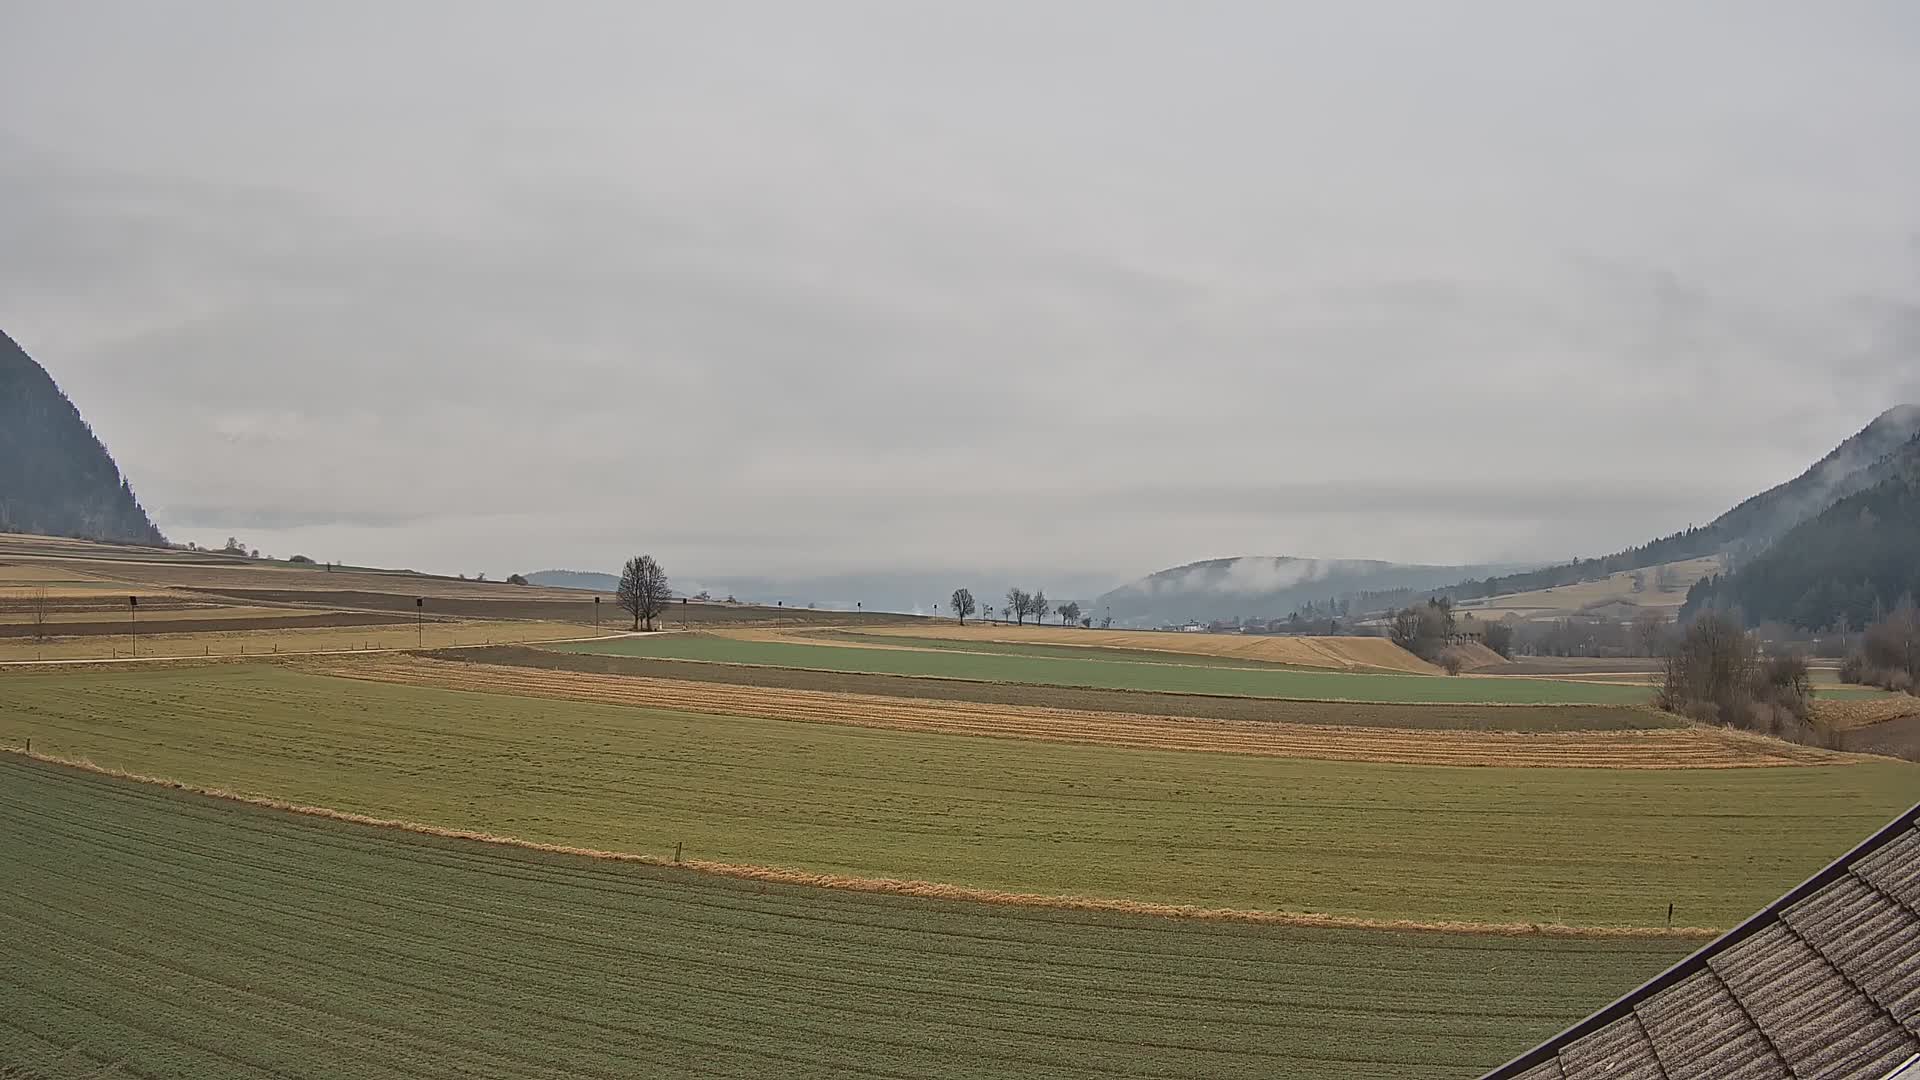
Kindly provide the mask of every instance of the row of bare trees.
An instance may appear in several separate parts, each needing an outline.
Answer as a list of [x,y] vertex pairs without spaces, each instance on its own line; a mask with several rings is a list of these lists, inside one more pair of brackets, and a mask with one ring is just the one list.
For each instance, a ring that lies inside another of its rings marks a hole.
[[[1076,602],[1068,602],[1049,611],[1047,597],[1042,589],[1031,594],[1017,587],[1009,590],[1006,597],[1007,605],[1003,615],[1015,617],[1017,625],[1023,625],[1029,616],[1038,624],[1050,613],[1059,616],[1062,625],[1080,624],[1089,626],[1091,619],[1083,619],[1081,606]],[[982,611],[970,589],[964,587],[955,590],[950,599],[951,609],[963,626],[968,618]],[[985,617],[992,618],[995,609],[988,607],[984,610]]]

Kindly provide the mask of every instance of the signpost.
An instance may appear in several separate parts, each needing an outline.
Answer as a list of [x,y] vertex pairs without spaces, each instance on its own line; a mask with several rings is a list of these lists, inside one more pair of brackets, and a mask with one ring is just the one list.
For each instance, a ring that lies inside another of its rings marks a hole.
[[594,619],[595,637],[600,636],[600,614],[602,598],[596,595],[593,599],[594,607]]
[[424,636],[423,623],[424,597],[416,597],[416,611],[417,645],[423,647]]
[[137,658],[137,610],[138,598],[134,595],[129,595],[131,633],[132,641],[132,655]]

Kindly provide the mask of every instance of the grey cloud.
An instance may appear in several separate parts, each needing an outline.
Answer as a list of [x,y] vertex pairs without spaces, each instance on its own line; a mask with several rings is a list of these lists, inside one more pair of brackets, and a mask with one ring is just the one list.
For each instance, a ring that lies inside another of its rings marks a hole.
[[0,321],[69,388],[168,527],[362,561],[462,570],[605,565],[641,546],[693,577],[985,567],[1129,576],[1211,554],[1260,553],[1454,562],[1547,559],[1604,550],[1696,522],[1797,471],[1894,401],[1920,397],[1919,148],[1906,135],[1920,91],[1920,25],[1898,4],[1812,11],[1643,2],[1548,12],[1537,4],[1393,5],[971,5],[935,13],[873,2],[787,7],[343,3],[306,15],[207,0],[175,7],[14,4],[0,52]]

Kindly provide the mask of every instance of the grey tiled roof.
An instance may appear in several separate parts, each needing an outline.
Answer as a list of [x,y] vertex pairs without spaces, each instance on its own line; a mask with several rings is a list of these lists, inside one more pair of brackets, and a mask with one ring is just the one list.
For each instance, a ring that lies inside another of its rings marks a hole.
[[[1578,1025],[1485,1076],[1487,1080],[1887,1080],[1920,1055],[1920,806],[1916,806],[1846,855],[1740,926]],[[1920,1079],[1920,1067],[1900,1074]]]

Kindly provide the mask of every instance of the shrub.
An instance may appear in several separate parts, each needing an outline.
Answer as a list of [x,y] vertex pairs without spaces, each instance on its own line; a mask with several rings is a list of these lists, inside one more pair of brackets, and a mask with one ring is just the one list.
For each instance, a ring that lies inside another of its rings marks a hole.
[[296,554],[289,557],[288,562],[302,564],[312,564],[316,561],[302,554]]
[[1485,633],[1485,641],[1488,647],[1504,658],[1511,658],[1514,635],[1514,627],[1505,621],[1488,624]]
[[1438,662],[1448,675],[1458,675],[1464,666],[1464,659],[1458,651],[1449,649],[1441,653]]
[[1904,602],[1898,610],[1876,621],[1862,633],[1859,650],[1848,657],[1840,670],[1843,681],[1879,686],[1894,691],[1915,692],[1920,683],[1920,615],[1911,602]]
[[1712,611],[1695,619],[1666,658],[1663,682],[1655,701],[1660,707],[1701,723],[1720,724],[1759,732],[1802,743],[1816,742],[1825,737],[1811,716],[1812,686],[1806,657],[1794,653],[1762,658],[1755,640],[1732,616]]

